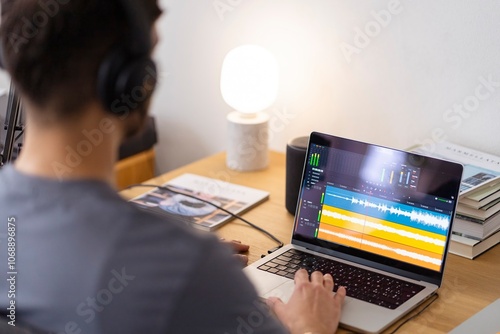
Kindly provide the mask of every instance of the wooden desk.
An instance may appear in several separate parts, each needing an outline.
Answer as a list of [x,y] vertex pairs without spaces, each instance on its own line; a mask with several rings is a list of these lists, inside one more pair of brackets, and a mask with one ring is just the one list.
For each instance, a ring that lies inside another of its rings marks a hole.
[[[403,326],[397,333],[446,333],[490,303],[500,297],[500,247],[496,246],[473,261],[450,254],[448,258],[444,282],[439,291],[439,298],[423,313]],[[206,158],[153,179],[147,183],[162,184],[171,179],[184,173],[189,172],[222,180],[270,191],[270,199],[246,213],[244,217],[254,223],[263,227],[275,235],[286,244],[290,241],[291,232],[293,224],[293,216],[288,213],[285,208],[285,154],[271,152],[269,168],[260,172],[241,173],[229,170],[225,165],[225,155],[222,153]],[[276,243],[261,233],[241,222],[234,220],[218,229],[216,233],[224,238],[238,240],[250,245],[249,259],[252,263],[269,249],[275,247]],[[132,198],[146,191],[143,187],[121,192],[125,198]],[[397,324],[385,331],[390,334]],[[346,333],[342,329],[338,333]]]

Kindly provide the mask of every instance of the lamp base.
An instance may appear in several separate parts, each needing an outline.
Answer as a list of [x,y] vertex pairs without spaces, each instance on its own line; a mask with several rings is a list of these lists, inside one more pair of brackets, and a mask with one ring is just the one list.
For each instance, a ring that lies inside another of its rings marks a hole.
[[254,171],[263,169],[267,167],[269,162],[269,154],[268,145],[269,135],[268,128],[269,116],[265,113],[261,112],[251,115],[247,115],[234,111],[227,115],[228,125],[228,142],[226,162],[228,168],[238,171]]

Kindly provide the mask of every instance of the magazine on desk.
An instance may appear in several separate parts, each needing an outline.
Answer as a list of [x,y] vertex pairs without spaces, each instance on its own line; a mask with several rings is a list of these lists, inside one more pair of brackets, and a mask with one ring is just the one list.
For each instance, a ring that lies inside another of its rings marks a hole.
[[464,165],[464,169],[460,193],[460,198],[472,195],[477,191],[483,190],[482,197],[488,196],[488,188],[495,191],[500,189],[500,157],[483,152],[456,144],[445,141],[436,143],[432,150],[422,146],[415,147],[411,151],[421,154],[453,161],[460,163]]
[[155,188],[148,192],[132,199],[130,201],[145,210],[167,217],[173,217],[201,229],[210,231],[231,220],[232,216],[210,204],[185,195],[186,194],[198,197],[223,208],[235,214],[241,214],[269,198],[269,193],[265,191],[193,174],[186,173],[162,185],[169,188]]

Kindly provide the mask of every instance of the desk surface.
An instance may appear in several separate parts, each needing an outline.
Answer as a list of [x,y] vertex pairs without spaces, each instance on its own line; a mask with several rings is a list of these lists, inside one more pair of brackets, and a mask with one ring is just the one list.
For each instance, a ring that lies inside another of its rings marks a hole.
[[[439,289],[439,298],[423,313],[403,326],[397,333],[446,333],[486,306],[500,297],[500,245],[472,260],[449,254],[443,286]],[[265,190],[270,192],[270,199],[244,214],[245,218],[258,225],[263,227],[275,235],[286,244],[290,241],[291,232],[293,224],[293,216],[288,213],[285,208],[285,155],[281,153],[271,152],[270,159],[270,167],[263,171],[242,173],[237,172],[227,169],[225,165],[225,154],[221,153],[201,160],[153,179],[147,183],[162,184],[175,177],[188,172]],[[223,238],[237,240],[250,245],[249,261],[253,262],[260,258],[261,254],[266,254],[267,250],[276,246],[275,242],[259,232],[239,221],[234,220],[215,231]],[[145,192],[145,189],[137,188],[120,193],[126,198],[131,198]],[[397,324],[387,330],[389,334]]]

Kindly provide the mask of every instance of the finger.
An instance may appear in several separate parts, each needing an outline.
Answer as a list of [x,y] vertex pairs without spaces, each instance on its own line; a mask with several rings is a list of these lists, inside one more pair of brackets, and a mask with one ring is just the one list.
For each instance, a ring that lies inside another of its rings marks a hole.
[[265,299],[266,304],[271,308],[272,308],[274,304],[281,301],[282,303],[282,301],[279,297],[271,296],[273,297],[269,297]]
[[335,299],[339,300],[340,303],[343,303],[346,295],[346,291],[345,287],[341,286],[340,286],[337,291],[336,295],[334,296],[334,300]]
[[312,273],[310,279],[312,283],[317,284],[323,285],[323,274],[321,272],[317,271],[316,271]]
[[334,282],[333,277],[329,274],[328,273],[323,276],[323,284],[326,289],[330,291],[333,291],[334,286]]
[[235,251],[239,253],[240,252],[244,252],[248,251],[250,246],[242,243],[238,241],[226,241],[226,243],[230,245]]
[[294,278],[295,284],[307,282],[309,282],[309,277],[308,272],[304,269],[299,269],[295,274]]
[[235,254],[232,256],[235,256],[238,260],[240,262],[244,265],[246,266],[248,263],[248,256],[240,254]]
[[250,246],[245,244],[237,243],[232,243],[233,247],[236,251],[241,253],[242,252],[247,252],[249,250]]
[[280,298],[276,297],[268,297],[265,301],[267,305],[271,310],[273,312],[277,315],[281,312],[281,309],[284,304],[282,300]]

